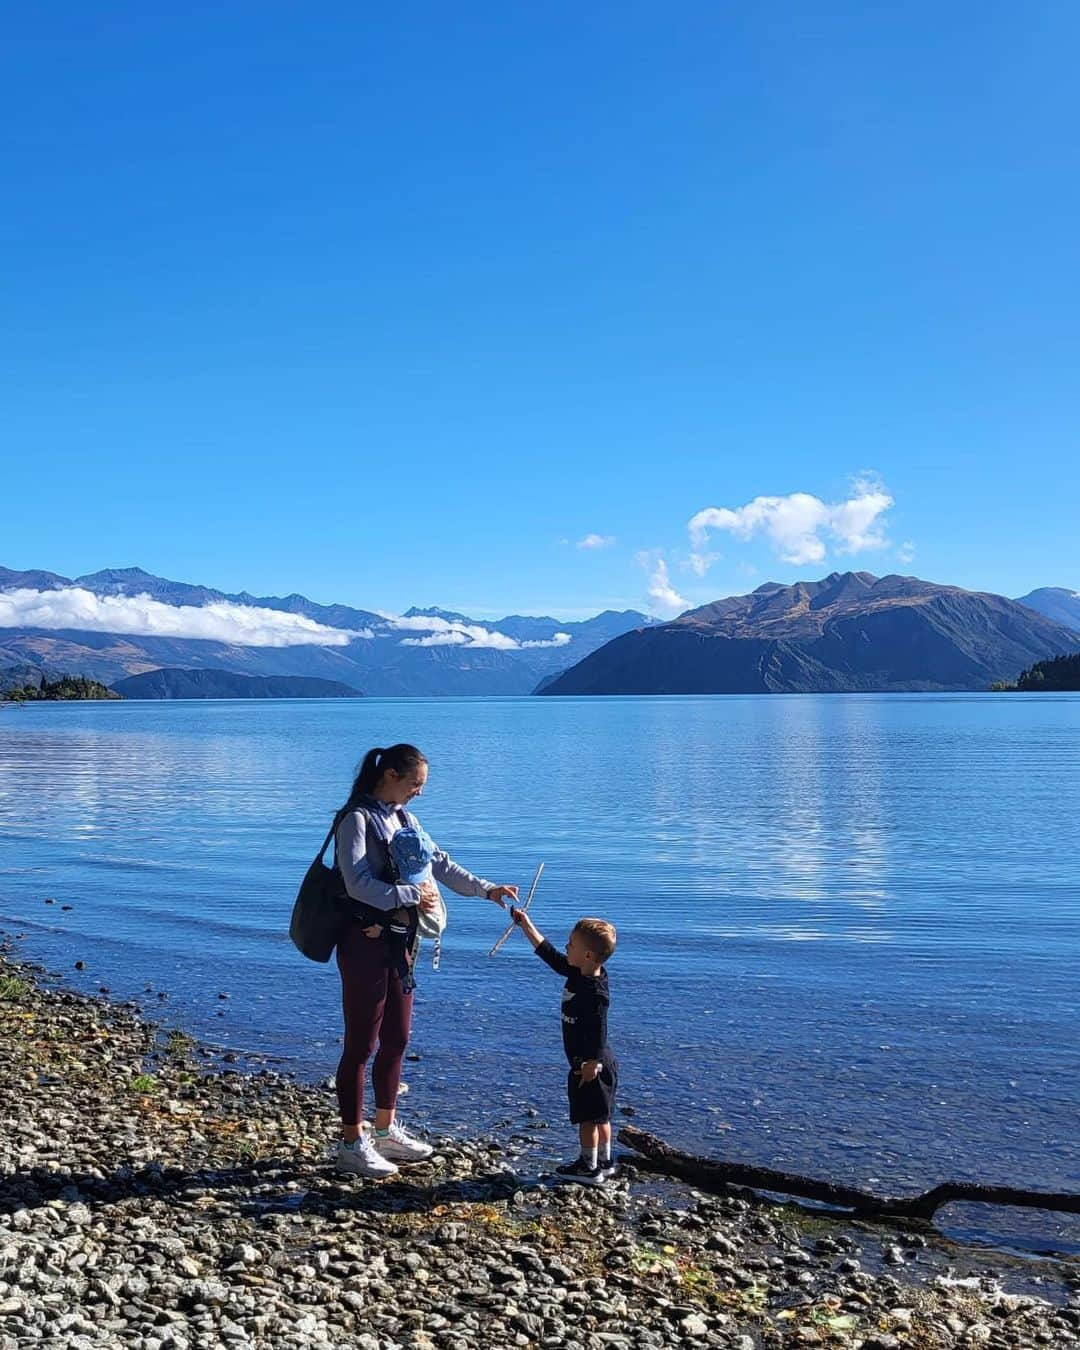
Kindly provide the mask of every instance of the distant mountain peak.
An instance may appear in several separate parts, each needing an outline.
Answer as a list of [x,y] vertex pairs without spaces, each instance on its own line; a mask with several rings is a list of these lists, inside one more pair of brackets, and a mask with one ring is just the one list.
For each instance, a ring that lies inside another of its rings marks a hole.
[[1043,587],[1038,588],[1019,598],[1017,602],[1075,631],[1080,632],[1080,592],[1064,587]]
[[160,582],[165,579],[156,576],[139,567],[104,569],[75,578],[76,584],[99,582],[104,584],[111,583],[134,582]]
[[444,620],[451,623],[466,624],[481,624],[488,626],[485,621],[470,618],[460,613],[444,610],[436,606],[422,607],[413,606],[404,612],[402,617],[409,618],[435,618]]
[[1028,664],[1080,646],[1080,636],[1007,598],[893,574],[880,578],[864,572],[847,572],[785,586],[769,582],[747,595],[725,598],[688,612],[660,626],[618,636],[536,691],[546,694],[664,694],[985,689],[995,680],[1012,678]]

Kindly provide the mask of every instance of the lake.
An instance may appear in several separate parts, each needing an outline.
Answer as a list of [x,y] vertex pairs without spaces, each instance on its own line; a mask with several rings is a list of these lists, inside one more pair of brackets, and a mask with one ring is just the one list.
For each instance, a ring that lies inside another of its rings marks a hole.
[[[27,935],[20,949],[90,992],[101,986],[216,1044],[281,1056],[298,1076],[322,1080],[334,1071],[340,1033],[336,969],[304,961],[285,936],[294,891],[369,745],[413,740],[430,756],[430,785],[412,809],[453,857],[495,881],[527,885],[539,860],[547,862],[532,916],[560,946],[575,918],[594,913],[617,923],[620,943],[612,962],[612,1038],[622,1062],[621,1099],[640,1126],[696,1150],[900,1193],[950,1177],[1077,1191],[1080,1105],[1080,696],[959,694],[47,704],[0,712],[0,927]],[[441,971],[421,965],[407,1114],[438,1129],[530,1133],[536,1165],[574,1148],[565,1110],[557,980],[516,932],[494,959],[486,953],[506,923],[495,905],[452,896]],[[955,1206],[940,1217],[947,1231],[1025,1247],[1080,1250],[1080,1220]]]

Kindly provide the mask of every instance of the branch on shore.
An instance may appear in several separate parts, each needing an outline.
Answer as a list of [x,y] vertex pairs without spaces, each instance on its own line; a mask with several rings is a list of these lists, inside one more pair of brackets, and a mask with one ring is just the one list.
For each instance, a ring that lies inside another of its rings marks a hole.
[[683,1179],[703,1190],[721,1194],[734,1186],[809,1199],[850,1211],[861,1217],[930,1220],[944,1204],[956,1201],[1036,1208],[1055,1212],[1080,1213],[1080,1195],[1034,1191],[1010,1187],[946,1181],[924,1193],[910,1197],[882,1197],[863,1190],[762,1167],[717,1161],[675,1150],[655,1136],[628,1125],[618,1131],[618,1140],[641,1156],[633,1162],[648,1170]]

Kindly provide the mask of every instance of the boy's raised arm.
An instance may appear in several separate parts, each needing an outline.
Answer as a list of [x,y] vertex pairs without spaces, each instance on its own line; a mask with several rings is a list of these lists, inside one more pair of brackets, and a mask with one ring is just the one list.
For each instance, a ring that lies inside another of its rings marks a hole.
[[513,921],[525,934],[534,949],[540,946],[544,942],[544,937],[536,928],[523,909],[511,907],[510,914]]
[[572,968],[564,955],[556,950],[545,938],[535,926],[524,910],[512,907],[510,913],[514,923],[522,929],[539,957],[556,972],[564,976],[568,975]]

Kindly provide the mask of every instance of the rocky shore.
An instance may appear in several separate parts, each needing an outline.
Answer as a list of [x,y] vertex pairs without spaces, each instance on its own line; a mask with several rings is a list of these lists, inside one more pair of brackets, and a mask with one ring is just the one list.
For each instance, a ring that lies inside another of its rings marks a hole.
[[625,1173],[603,1190],[550,1185],[494,1141],[441,1140],[433,1160],[381,1185],[336,1176],[328,1159],[335,1132],[333,1095],[325,1086],[304,1086],[266,1070],[246,1071],[176,1030],[150,1024],[135,1008],[77,995],[10,956],[0,958],[0,1350],[36,1348],[354,1347],[358,1350],[470,1350],[474,1347],[574,1348],[839,1346],[883,1350],[905,1347],[1064,1347],[1080,1344],[1080,1265],[1073,1261],[1010,1262],[1006,1255],[951,1248],[932,1233],[843,1223],[751,1198],[711,1198]]

